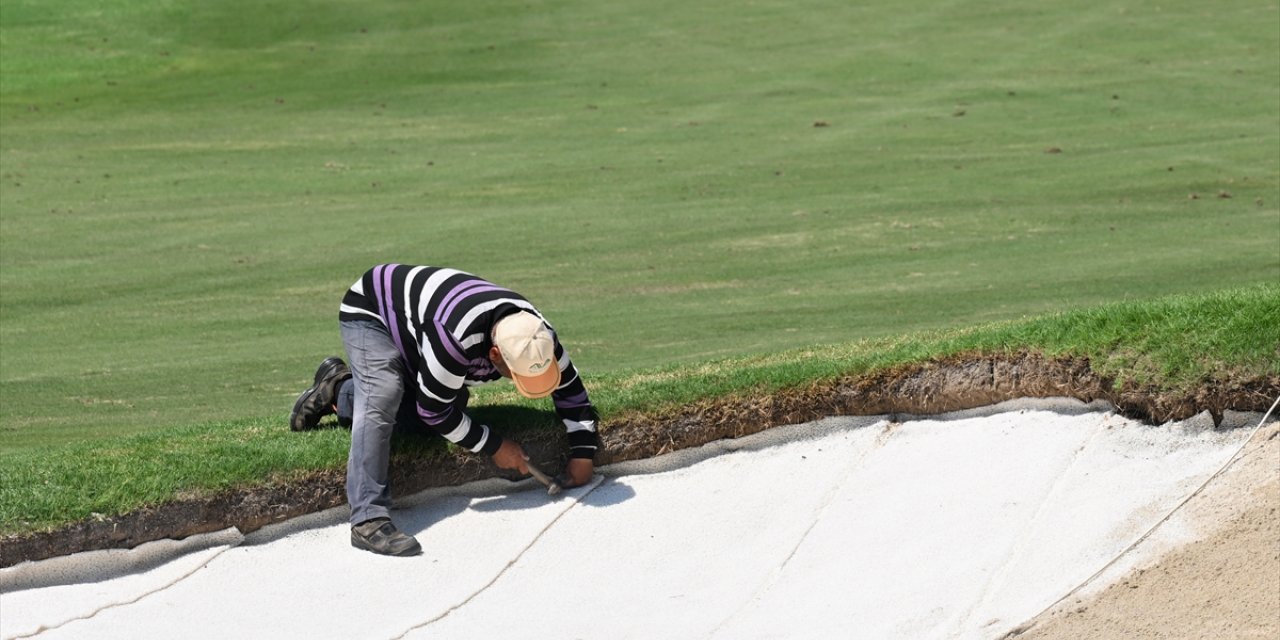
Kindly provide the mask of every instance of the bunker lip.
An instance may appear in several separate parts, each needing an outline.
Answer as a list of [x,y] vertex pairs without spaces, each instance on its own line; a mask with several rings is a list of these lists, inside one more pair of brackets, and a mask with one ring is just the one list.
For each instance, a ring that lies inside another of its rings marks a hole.
[[[1086,359],[1049,359],[1029,352],[1010,356],[965,356],[927,362],[861,376],[849,376],[765,395],[722,397],[673,410],[616,416],[607,421],[599,465],[642,459],[723,439],[741,437],[773,427],[806,422],[829,416],[898,414],[929,415],[980,407],[1020,398],[1068,397],[1084,401],[1105,400],[1127,417],[1155,424],[1184,419],[1208,411],[1217,423],[1225,410],[1263,412],[1280,393],[1280,376],[1257,379],[1209,381],[1188,392],[1178,393],[1134,386],[1117,388],[1114,380],[1094,373]],[[176,539],[235,527],[246,534],[270,524],[345,504],[343,470],[328,470],[277,484],[232,490],[210,497],[179,500],[121,515],[83,521],[47,532],[0,537],[0,567],[92,550],[134,547],[153,540]],[[458,453],[439,458],[394,457],[390,473],[398,496],[416,493],[428,488],[457,485],[497,475],[494,465],[479,457]],[[563,433],[527,435],[523,445],[534,463],[551,470],[562,464]]]

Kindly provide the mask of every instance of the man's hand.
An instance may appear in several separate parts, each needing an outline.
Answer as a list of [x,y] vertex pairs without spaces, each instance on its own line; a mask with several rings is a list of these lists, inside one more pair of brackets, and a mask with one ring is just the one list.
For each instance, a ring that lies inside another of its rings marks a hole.
[[581,486],[588,483],[592,478],[594,471],[594,465],[592,459],[580,458],[569,459],[568,464],[564,472],[557,477],[557,481],[565,488],[571,488]]
[[528,458],[519,444],[510,439],[504,439],[497,452],[492,455],[493,460],[497,466],[503,469],[515,470],[524,475],[528,475],[528,468],[527,464]]

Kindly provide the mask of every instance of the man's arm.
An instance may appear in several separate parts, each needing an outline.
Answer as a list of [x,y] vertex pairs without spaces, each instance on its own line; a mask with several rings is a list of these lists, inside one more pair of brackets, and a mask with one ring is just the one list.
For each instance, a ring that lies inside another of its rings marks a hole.
[[565,470],[557,479],[566,488],[580,486],[590,481],[594,472],[594,458],[600,447],[598,432],[599,418],[576,368],[557,338],[556,343],[556,354],[561,370],[561,384],[552,395],[556,411],[566,428],[570,460]]
[[568,463],[565,470],[561,475],[556,478],[563,488],[571,488],[587,484],[592,479],[594,472],[594,464],[593,460],[585,458],[571,458]]
[[469,364],[461,354],[461,348],[443,328],[433,323],[419,333],[420,361],[419,371],[415,374],[416,409],[419,419],[426,425],[451,442],[471,451],[492,456],[500,449],[504,439],[487,426],[472,420],[465,410],[469,397],[465,384]]
[[465,396],[450,398],[449,402],[444,401],[419,389],[417,401],[417,412],[420,419],[424,424],[448,440],[474,453],[481,453],[492,456],[496,454],[504,443],[504,439],[489,427],[473,420],[463,409],[465,405]]

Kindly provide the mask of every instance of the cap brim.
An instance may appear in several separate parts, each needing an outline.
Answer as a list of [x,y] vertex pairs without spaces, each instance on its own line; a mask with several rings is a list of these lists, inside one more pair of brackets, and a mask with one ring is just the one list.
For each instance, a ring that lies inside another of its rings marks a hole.
[[520,394],[531,399],[537,399],[547,397],[558,387],[560,380],[560,371],[558,367],[552,366],[547,371],[535,376],[528,376],[512,374],[512,380]]

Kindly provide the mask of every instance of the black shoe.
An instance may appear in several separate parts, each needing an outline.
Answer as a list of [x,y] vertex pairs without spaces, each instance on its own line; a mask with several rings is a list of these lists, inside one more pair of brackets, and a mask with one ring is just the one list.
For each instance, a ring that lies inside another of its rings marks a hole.
[[313,385],[301,393],[295,402],[289,419],[291,431],[302,431],[315,429],[323,417],[334,413],[334,403],[336,398],[338,385],[343,381],[351,377],[350,369],[340,357],[329,357],[321,363],[315,374]]
[[353,547],[384,555],[395,556],[411,556],[420,554],[422,550],[420,545],[416,539],[399,531],[389,518],[376,518],[353,526],[351,532],[351,542]]

